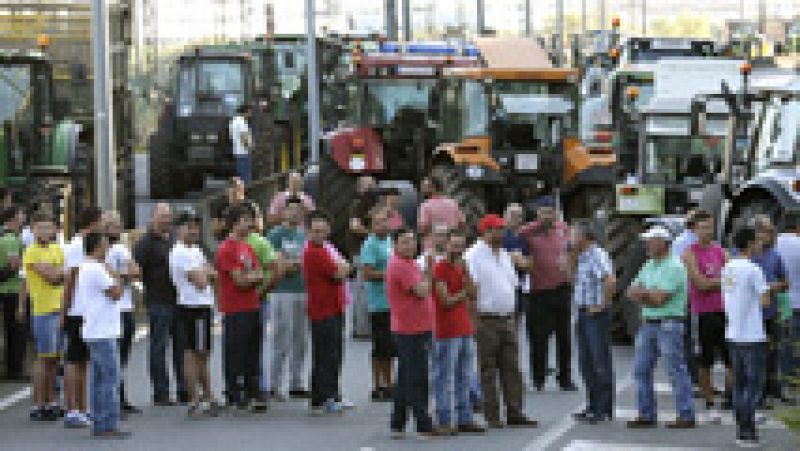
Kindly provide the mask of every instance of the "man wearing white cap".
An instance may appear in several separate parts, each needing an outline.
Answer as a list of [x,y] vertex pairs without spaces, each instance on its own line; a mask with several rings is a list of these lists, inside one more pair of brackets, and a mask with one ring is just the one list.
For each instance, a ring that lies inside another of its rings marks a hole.
[[641,304],[642,323],[637,334],[635,345],[634,370],[637,392],[638,417],[626,424],[630,428],[651,428],[656,426],[656,404],[653,376],[658,357],[662,355],[672,385],[676,403],[677,419],[667,424],[670,429],[695,428],[695,414],[691,383],[684,354],[683,337],[688,288],[687,271],[679,259],[670,252],[671,233],[662,226],[655,226],[640,236],[646,243],[649,258],[627,291],[627,297],[634,302]]

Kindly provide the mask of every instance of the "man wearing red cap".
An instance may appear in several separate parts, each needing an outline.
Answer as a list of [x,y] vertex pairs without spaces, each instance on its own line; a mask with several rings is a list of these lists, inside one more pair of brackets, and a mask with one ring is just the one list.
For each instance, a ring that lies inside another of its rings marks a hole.
[[501,217],[492,214],[480,219],[479,230],[481,237],[466,253],[467,269],[477,291],[477,308],[478,312],[477,331],[478,354],[484,405],[484,415],[490,428],[502,428],[503,424],[500,419],[497,379],[499,377],[503,392],[503,398],[506,405],[506,425],[511,426],[536,427],[539,423],[529,419],[523,414],[522,380],[518,362],[518,346],[515,314],[515,296],[518,279],[514,264],[510,254],[502,248],[505,222]]

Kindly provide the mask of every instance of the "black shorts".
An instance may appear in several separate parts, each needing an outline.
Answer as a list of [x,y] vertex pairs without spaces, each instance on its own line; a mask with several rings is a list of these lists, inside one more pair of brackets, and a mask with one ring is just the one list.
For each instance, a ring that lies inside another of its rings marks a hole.
[[372,357],[382,359],[390,359],[396,356],[395,344],[392,338],[390,327],[390,312],[370,312],[371,335],[373,347],[372,348]]
[[64,358],[67,363],[84,363],[89,361],[89,349],[82,337],[82,330],[83,318],[79,316],[66,316],[64,324],[64,330],[66,349]]
[[189,307],[179,306],[180,330],[184,337],[185,350],[192,351],[211,351],[211,309],[204,307]]
[[730,363],[725,335],[726,321],[724,313],[720,312],[710,312],[698,314],[698,335],[700,347],[700,353],[698,364],[701,368],[709,368],[713,366],[717,358],[721,359],[726,367],[730,367]]

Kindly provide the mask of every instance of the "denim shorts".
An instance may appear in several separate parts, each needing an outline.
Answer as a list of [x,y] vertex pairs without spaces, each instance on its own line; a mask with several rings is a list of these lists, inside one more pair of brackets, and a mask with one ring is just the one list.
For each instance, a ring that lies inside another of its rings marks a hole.
[[58,357],[60,354],[60,313],[52,313],[43,315],[35,315],[31,317],[34,340],[35,352],[37,357]]

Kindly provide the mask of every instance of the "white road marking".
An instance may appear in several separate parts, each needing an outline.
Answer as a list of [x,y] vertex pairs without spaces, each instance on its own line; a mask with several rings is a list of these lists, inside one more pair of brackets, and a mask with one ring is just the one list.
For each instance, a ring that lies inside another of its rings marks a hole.
[[634,451],[643,449],[650,450],[679,451],[688,451],[714,449],[717,448],[687,447],[663,446],[634,443],[615,443],[585,440],[573,440],[562,449],[566,451],[601,451],[605,450],[612,451]]
[[26,386],[18,391],[4,398],[0,399],[0,411],[4,410],[20,401],[21,401],[30,397],[32,393],[32,389],[31,386]]
[[[709,422],[708,416],[705,412],[701,411],[697,413],[697,420],[700,425],[708,425],[735,426],[735,421],[732,413],[728,412],[722,412],[719,416],[722,422],[716,423]],[[762,417],[765,421],[759,423],[757,428],[772,429],[785,429],[785,425],[780,421],[767,417],[763,417],[761,412],[757,412],[756,418]],[[632,420],[638,416],[637,409],[615,409],[615,421],[619,421],[623,422],[628,420]],[[676,419],[676,415],[674,411],[659,411],[657,415],[660,422],[668,422]]]
[[[576,425],[575,421],[572,417],[572,412],[559,420],[542,434],[538,436],[523,448],[526,451],[536,451],[546,449]],[[619,394],[628,389],[633,384],[633,380],[632,376],[628,376],[624,381],[617,386],[616,393]],[[582,404],[578,410],[585,409],[585,404]]]

